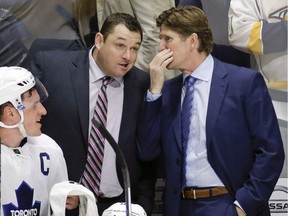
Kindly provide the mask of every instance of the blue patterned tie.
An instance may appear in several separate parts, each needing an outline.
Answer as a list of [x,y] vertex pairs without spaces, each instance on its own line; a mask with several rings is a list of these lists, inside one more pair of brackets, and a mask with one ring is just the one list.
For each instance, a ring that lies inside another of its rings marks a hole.
[[[87,160],[86,164],[81,181],[82,184],[89,189],[94,193],[96,197],[102,195],[99,189],[100,185],[101,177],[102,164],[104,155],[104,147],[105,139],[96,127],[92,124],[89,141],[88,150]],[[94,111],[93,117],[101,124],[106,128],[108,102],[106,92],[107,85],[112,81],[111,77],[104,76],[102,86],[98,93],[98,97]]]
[[184,188],[186,185],[186,166],[187,146],[189,136],[191,119],[192,113],[193,99],[194,87],[194,83],[195,83],[197,79],[189,75],[189,76],[186,77],[184,82],[186,91],[185,90],[185,94],[182,105],[181,118],[182,139],[182,152],[183,158],[182,156],[183,162],[182,173],[183,183]]

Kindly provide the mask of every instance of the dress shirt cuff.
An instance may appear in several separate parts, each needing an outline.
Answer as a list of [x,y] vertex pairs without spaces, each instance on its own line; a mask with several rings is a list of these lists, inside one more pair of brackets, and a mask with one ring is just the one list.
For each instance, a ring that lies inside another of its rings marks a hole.
[[147,91],[146,99],[149,103],[150,102],[157,100],[160,96],[161,97],[162,94],[160,93],[152,94],[149,89]]
[[246,213],[237,200],[233,202],[235,203],[234,204],[239,207],[242,211]]

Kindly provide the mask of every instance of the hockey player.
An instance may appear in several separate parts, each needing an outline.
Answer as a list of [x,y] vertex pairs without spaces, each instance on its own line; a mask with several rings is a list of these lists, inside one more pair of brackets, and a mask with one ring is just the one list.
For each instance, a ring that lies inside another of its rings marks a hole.
[[[229,38],[231,45],[238,49],[251,54],[251,67],[260,72],[263,76],[269,89],[272,100],[279,124],[283,143],[286,147],[286,155],[288,142],[287,137],[288,132],[287,128],[288,120],[288,104],[287,100],[288,90],[288,39],[287,35],[288,31],[288,0],[282,0],[273,1],[267,0],[257,0],[253,1],[249,0],[231,0],[229,12]],[[280,177],[283,178],[287,178],[287,157]]]
[[[56,183],[67,180],[67,170],[62,151],[58,145],[49,137],[41,133],[41,117],[47,113],[41,102],[43,99],[47,98],[48,95],[43,85],[33,77],[31,73],[25,69],[20,67],[0,67],[0,129],[1,151],[1,215],[6,216],[26,215],[37,216],[41,216],[50,215],[49,195],[51,187]],[[77,207],[79,198],[76,196],[67,198],[66,208],[72,209]]]

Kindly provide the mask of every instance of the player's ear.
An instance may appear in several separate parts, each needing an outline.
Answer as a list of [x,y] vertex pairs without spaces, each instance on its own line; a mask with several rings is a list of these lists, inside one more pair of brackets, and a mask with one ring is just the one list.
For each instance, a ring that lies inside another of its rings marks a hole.
[[7,105],[5,106],[4,104],[1,110],[0,117],[0,121],[4,123],[9,119],[9,116],[13,115],[13,114],[10,107]]
[[17,118],[18,118],[19,114],[17,110],[11,105],[8,105],[3,107],[3,111],[1,117],[1,121],[9,123],[7,122],[14,122],[14,119]]
[[4,114],[5,116],[9,116],[13,117],[14,115],[15,110],[12,109],[14,108],[10,106],[6,106],[5,108],[4,106]]

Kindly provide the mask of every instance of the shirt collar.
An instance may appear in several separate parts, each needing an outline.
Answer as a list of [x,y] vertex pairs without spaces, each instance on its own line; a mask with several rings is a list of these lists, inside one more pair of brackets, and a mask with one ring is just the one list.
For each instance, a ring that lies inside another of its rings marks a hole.
[[214,66],[214,60],[211,54],[209,54],[205,60],[192,72],[194,73],[188,74],[184,74],[183,72],[183,84],[184,82],[186,77],[190,75],[197,79],[202,80],[208,82],[211,80]]
[[21,141],[19,147],[23,147],[27,142],[27,137],[24,137]]

